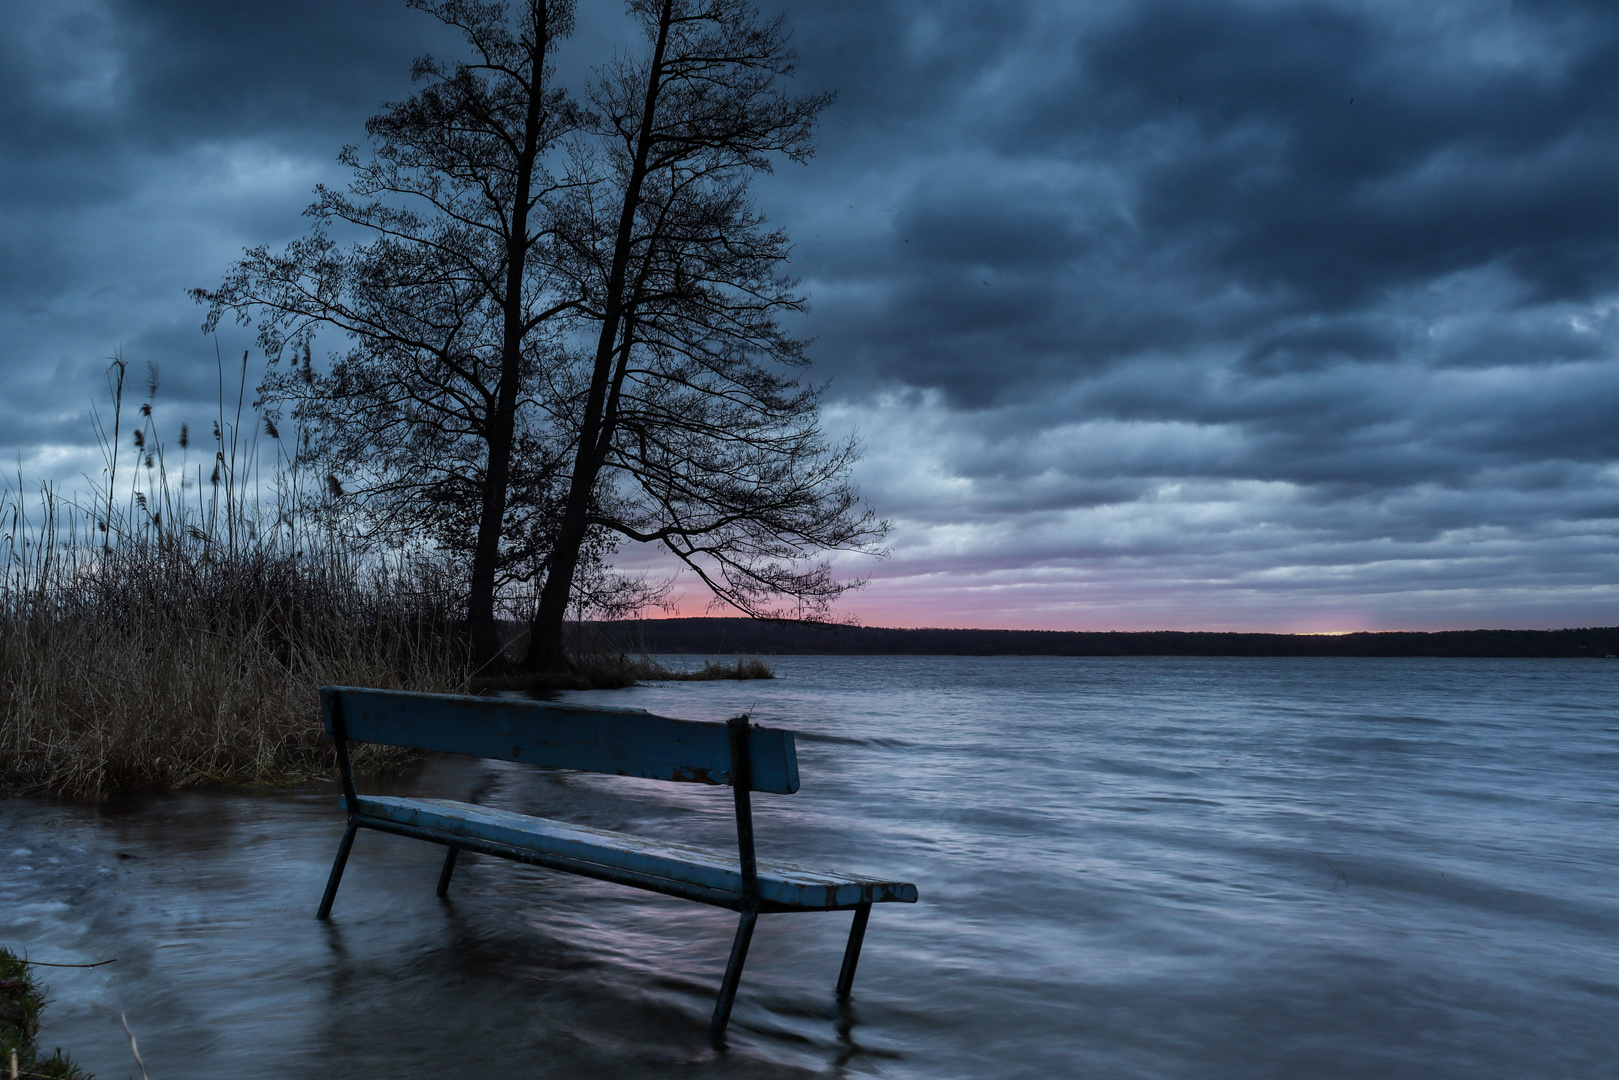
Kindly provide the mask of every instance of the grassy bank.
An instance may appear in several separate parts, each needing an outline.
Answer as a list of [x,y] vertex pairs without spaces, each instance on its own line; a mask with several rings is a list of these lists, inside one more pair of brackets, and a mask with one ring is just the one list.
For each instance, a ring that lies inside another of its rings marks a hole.
[[574,674],[568,678],[567,687],[577,689],[608,689],[625,687],[651,681],[696,681],[770,679],[775,677],[773,670],[756,658],[738,657],[730,663],[707,660],[700,669],[670,669],[643,655],[619,652],[595,651],[576,658]]
[[703,667],[696,670],[666,671],[662,678],[689,681],[775,679],[774,671],[759,658],[737,657],[731,664],[709,660],[705,661]]
[[16,1077],[20,1080],[93,1080],[92,1076],[78,1067],[58,1048],[48,1057],[43,1055],[36,1041],[40,1023],[40,1015],[46,1003],[43,989],[34,978],[32,967],[8,949],[0,946],[0,1076]]

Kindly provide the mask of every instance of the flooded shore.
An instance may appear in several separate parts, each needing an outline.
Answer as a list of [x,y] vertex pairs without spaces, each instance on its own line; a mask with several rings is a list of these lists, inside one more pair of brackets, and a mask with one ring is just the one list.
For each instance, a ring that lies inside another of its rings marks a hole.
[[[734,924],[728,912],[492,859],[466,858],[446,902],[434,896],[440,848],[378,833],[360,836],[330,925],[312,917],[342,826],[334,785],[179,793],[97,806],[34,798],[0,801],[0,942],[53,962],[119,961],[98,969],[45,971],[52,999],[41,1038],[104,1078],[136,1073],[118,1017],[126,1014],[154,1078],[423,1075],[1048,1077],[1604,1076],[1619,1057],[1619,756],[1619,670],[1573,661],[1262,660],[781,657],[772,682],[672,684],[569,696],[707,720],[750,711],[757,721],[798,730],[802,792],[756,800],[760,853],[916,881],[923,902],[875,910],[853,1002],[840,1009],[833,994],[848,914],[765,916],[756,935],[725,1055],[708,1049],[705,1028]],[[456,798],[615,829],[724,845],[732,830],[728,792],[438,757],[370,789]]]

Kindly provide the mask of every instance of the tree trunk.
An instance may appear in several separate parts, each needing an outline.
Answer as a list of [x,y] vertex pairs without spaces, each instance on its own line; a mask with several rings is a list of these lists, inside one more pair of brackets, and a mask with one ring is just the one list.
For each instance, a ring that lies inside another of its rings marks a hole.
[[[665,0],[660,11],[658,33],[650,65],[634,161],[625,188],[590,390],[587,398],[565,510],[543,589],[530,628],[530,640],[525,665],[533,671],[563,672],[571,668],[564,648],[564,624],[580,553],[589,525],[589,509],[599,475],[609,450],[616,419],[615,359],[619,359],[620,378],[631,343],[626,318],[625,293],[637,212],[647,168],[673,10],[672,0]],[[620,329],[626,330],[621,343]]]
[[564,626],[574,576],[577,569],[578,555],[588,524],[583,514],[579,515],[577,526],[570,499],[538,605],[530,624],[530,636],[525,666],[532,671],[547,672],[564,672],[570,670],[571,665],[564,647]]
[[532,243],[527,231],[534,168],[541,140],[544,69],[548,45],[546,3],[534,4],[534,47],[530,59],[528,97],[523,146],[516,164],[516,187],[507,239],[506,291],[502,302],[503,332],[500,375],[488,435],[488,452],[468,599],[469,638],[474,668],[489,674],[504,668],[503,644],[495,624],[494,605],[500,545],[509,492],[517,400],[520,387],[525,308],[523,286],[528,253]]

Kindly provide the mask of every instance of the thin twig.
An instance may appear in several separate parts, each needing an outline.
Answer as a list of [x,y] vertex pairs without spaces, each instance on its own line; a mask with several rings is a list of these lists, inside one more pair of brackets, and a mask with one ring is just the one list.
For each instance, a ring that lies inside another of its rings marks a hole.
[[47,966],[61,968],[93,968],[116,962],[117,957],[94,963],[56,963],[25,959],[19,959],[19,963],[35,966]]
[[139,1053],[135,1037],[132,1032],[123,1013],[120,1013],[120,1021],[130,1042],[132,1054],[141,1072],[142,1080],[149,1080],[149,1076]]

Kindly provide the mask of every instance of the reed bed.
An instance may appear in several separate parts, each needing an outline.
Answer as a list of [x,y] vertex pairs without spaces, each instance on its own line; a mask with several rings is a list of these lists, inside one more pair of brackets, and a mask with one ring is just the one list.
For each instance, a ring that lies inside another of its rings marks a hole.
[[[459,572],[430,551],[379,550],[348,534],[334,495],[299,461],[303,432],[280,433],[273,418],[246,406],[246,356],[230,393],[221,363],[219,416],[200,450],[181,424],[176,449],[161,440],[152,414],[158,373],[148,368],[146,399],[126,431],[124,400],[127,365],[116,359],[108,369],[110,413],[93,424],[106,466],[90,490],[66,495],[48,485],[27,496],[22,482],[0,489],[0,795],[43,790],[89,797],[217,783],[294,783],[335,773],[335,760],[318,715],[318,687],[344,685],[437,692],[623,687],[650,680],[774,677],[758,659],[674,672],[595,635],[576,640],[572,673],[531,675],[470,671]],[[414,755],[375,746],[355,746],[355,767],[373,771],[402,764]]]
[[[83,542],[84,513],[44,492],[41,497],[45,520],[35,528],[13,529],[8,571],[0,583],[0,786],[13,791],[47,789],[84,796],[211,783],[285,783],[333,773],[332,751],[318,716],[318,686],[331,683],[444,692],[465,686],[467,665],[451,602],[424,572],[414,575],[347,556],[336,548],[304,550],[255,539],[224,551],[200,529],[166,525],[100,548]],[[383,768],[399,757],[370,747],[363,765]],[[20,506],[0,504],[20,524]]]
[[665,669],[663,674],[657,677],[662,679],[692,681],[772,679],[776,677],[773,670],[762,659],[738,656],[730,663],[722,661],[706,660],[701,668],[693,670],[670,671]]
[[[125,365],[110,366],[111,416],[95,425],[106,463],[99,489],[67,496],[47,486],[26,497],[21,482],[0,492],[0,793],[42,789],[87,796],[215,783],[285,783],[334,774],[333,754],[318,717],[318,686],[335,683],[431,691],[463,690],[467,683],[467,660],[450,575],[424,558],[381,555],[343,538],[335,513],[299,488],[298,435],[282,441],[271,420],[243,408],[245,361],[230,416],[222,369],[220,417],[192,475],[188,431],[180,427],[178,454],[160,440],[151,414],[157,372],[149,371],[147,400],[128,431],[123,403]],[[400,754],[369,747],[356,764],[378,769],[400,761]],[[274,447],[275,460],[260,470],[260,443]],[[272,438],[256,438],[261,423]]]

